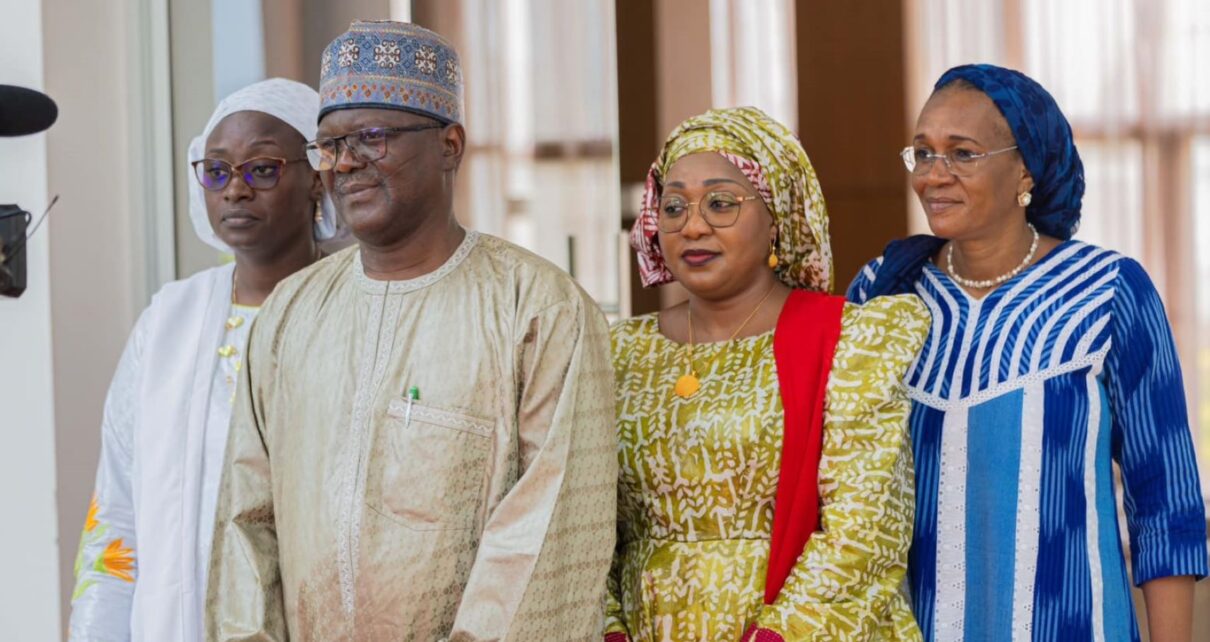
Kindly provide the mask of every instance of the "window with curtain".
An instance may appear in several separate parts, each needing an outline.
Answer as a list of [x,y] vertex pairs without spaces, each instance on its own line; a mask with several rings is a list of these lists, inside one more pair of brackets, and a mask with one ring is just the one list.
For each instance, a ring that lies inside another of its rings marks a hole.
[[462,220],[475,229],[498,235],[531,250],[569,271],[608,314],[616,317],[620,308],[620,273],[617,234],[621,219],[620,182],[617,166],[617,89],[613,1],[585,0],[573,3],[556,0],[459,0],[455,2],[431,1],[412,4],[414,15],[451,39],[459,50],[463,62],[468,150],[457,184],[456,207]]
[[794,37],[794,4],[789,0],[709,0],[712,107],[756,106],[792,129],[796,129],[798,113]]
[[[910,113],[913,120],[931,91],[931,83],[952,65],[984,61],[1020,69],[1043,84],[1055,97],[1072,124],[1085,168],[1087,187],[1078,239],[1114,249],[1141,261],[1154,279],[1169,313],[1182,362],[1193,434],[1202,466],[1203,493],[1210,496],[1210,251],[1210,85],[1204,82],[1204,68],[1210,57],[1210,3],[1200,0],[992,0],[972,4],[964,0],[906,0]],[[922,214],[913,211],[914,229],[922,229]]]

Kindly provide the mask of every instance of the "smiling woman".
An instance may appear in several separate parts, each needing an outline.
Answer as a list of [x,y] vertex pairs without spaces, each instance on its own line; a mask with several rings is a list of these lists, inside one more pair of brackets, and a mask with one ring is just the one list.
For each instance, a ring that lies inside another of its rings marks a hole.
[[[912,146],[904,150],[905,165],[911,173],[911,184],[920,199],[934,233],[942,238],[965,241],[952,243],[946,249],[946,269],[954,280],[975,291],[984,291],[1011,278],[1033,262],[1041,245],[1042,254],[1048,253],[1060,242],[1050,234],[1071,234],[1045,226],[1046,234],[1041,241],[1033,221],[1023,227],[1014,212],[1025,208],[1032,200],[1034,180],[1027,169],[1005,120],[989,97],[966,81],[955,81],[934,94],[921,113]],[[981,267],[996,266],[996,274],[976,274],[974,278],[963,278],[959,273],[972,274],[965,255]],[[965,250],[955,260],[955,249]]]
[[[999,639],[1139,640],[1127,577],[1143,587],[1151,639],[1191,640],[1193,579],[1207,574],[1206,530],[1178,360],[1166,314],[1150,278],[1134,259],[1071,238],[1080,220],[1084,181],[1083,166],[1065,116],[1045,88],[1019,72],[989,65],[967,65],[945,72],[921,113],[904,161],[935,237],[919,237],[889,246],[885,256],[870,262],[849,288],[850,300],[875,303],[880,295],[909,292],[924,300],[932,314],[929,340],[907,376],[916,467],[917,506],[909,579],[916,617],[927,640],[951,641]],[[1114,492],[1113,463],[1120,465],[1130,541],[1132,573],[1121,548]]]

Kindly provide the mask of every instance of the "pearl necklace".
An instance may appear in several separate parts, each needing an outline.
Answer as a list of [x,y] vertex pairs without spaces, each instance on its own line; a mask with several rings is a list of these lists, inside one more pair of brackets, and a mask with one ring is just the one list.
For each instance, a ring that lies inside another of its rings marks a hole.
[[1020,264],[1010,271],[993,279],[983,280],[970,280],[959,275],[955,270],[953,261],[954,243],[951,242],[947,252],[947,272],[952,279],[962,286],[973,289],[987,289],[998,285],[1016,276],[1032,262],[1038,248],[1040,236],[1036,229],[1031,223],[1026,223],[1034,236],[1029,251]]

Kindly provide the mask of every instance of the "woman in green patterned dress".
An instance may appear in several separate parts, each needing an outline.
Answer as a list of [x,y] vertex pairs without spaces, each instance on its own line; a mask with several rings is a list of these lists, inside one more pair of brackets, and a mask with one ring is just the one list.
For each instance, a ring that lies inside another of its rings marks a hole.
[[927,310],[912,296],[883,297],[860,307],[830,295],[832,273],[826,209],[815,173],[801,145],[787,128],[755,108],[714,110],[685,121],[672,132],[650,172],[641,216],[631,233],[646,287],[678,280],[688,291],[688,302],[621,322],[612,329],[619,439],[619,537],[610,584],[605,639],[611,641],[916,640],[920,636],[902,589],[915,502],[903,375],[919,349],[929,326]]

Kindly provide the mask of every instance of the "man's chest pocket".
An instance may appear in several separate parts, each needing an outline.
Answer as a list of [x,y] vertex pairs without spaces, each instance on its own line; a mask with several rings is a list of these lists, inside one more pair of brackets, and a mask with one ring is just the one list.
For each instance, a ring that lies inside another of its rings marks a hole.
[[492,421],[471,415],[414,402],[396,399],[387,408],[386,433],[380,443],[385,452],[381,453],[381,513],[413,530],[471,529],[483,505],[492,448]]

